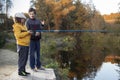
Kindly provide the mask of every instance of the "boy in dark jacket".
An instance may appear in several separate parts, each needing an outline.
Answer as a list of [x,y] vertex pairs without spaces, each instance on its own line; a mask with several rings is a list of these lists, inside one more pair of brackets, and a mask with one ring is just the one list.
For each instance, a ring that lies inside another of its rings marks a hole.
[[40,56],[40,46],[41,32],[35,30],[41,30],[44,24],[44,21],[41,22],[40,20],[36,19],[36,10],[34,8],[30,8],[29,11],[29,17],[31,17],[27,20],[26,25],[29,31],[30,30],[34,33],[31,35],[30,44],[30,65],[31,69],[32,69],[36,71],[38,69],[42,70],[45,69],[41,67]]

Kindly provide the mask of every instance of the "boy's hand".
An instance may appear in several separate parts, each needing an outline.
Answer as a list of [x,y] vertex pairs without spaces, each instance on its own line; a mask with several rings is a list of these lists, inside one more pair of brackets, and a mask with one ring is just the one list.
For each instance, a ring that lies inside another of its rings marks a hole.
[[39,36],[40,34],[40,32],[36,32],[35,36]]
[[33,34],[33,31],[32,30],[28,30],[29,33],[32,34]]
[[41,20],[41,24],[44,25],[45,23],[44,19],[42,22]]

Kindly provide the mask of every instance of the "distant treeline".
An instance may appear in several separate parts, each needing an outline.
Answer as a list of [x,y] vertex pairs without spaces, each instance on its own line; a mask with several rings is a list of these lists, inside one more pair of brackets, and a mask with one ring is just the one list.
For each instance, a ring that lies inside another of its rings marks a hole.
[[119,16],[120,18],[120,13],[112,13],[108,15],[107,14],[103,15],[104,19],[107,20],[114,20],[118,18]]

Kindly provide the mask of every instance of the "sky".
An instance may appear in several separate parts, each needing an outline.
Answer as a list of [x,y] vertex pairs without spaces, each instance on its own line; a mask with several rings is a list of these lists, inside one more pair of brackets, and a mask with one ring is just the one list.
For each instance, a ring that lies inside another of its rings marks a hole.
[[[118,6],[119,8],[118,3],[120,3],[120,0],[92,0],[93,3],[95,7],[97,10],[98,11],[103,15],[104,14],[108,14],[118,12]],[[13,16],[15,16],[13,15],[17,12],[28,12],[28,10],[30,6],[30,0],[12,0],[13,2],[13,6],[10,12],[10,15]],[[87,2],[92,1],[90,0],[82,0],[83,2]]]
[[97,10],[102,14],[108,14],[118,12],[119,10],[120,4],[118,7],[118,3],[120,3],[120,0],[93,0],[93,2]]
[[21,12],[26,12],[27,13],[30,6],[30,0],[11,0],[13,1],[13,5],[10,11],[9,15],[14,16],[16,14],[14,13]]

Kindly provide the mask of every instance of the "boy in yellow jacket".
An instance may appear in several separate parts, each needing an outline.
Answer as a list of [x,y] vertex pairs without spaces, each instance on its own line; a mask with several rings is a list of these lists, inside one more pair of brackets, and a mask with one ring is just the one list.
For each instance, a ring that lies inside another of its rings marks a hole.
[[26,72],[25,67],[27,62],[29,49],[30,37],[31,33],[32,34],[29,30],[28,32],[27,29],[25,25],[23,24],[25,24],[25,20],[26,18],[24,14],[22,13],[16,13],[15,16],[15,20],[14,18],[15,22],[13,25],[14,37],[15,35],[17,46],[17,51],[19,55],[18,58],[19,56],[18,63],[18,75],[22,76],[26,76],[30,74],[31,73]]

